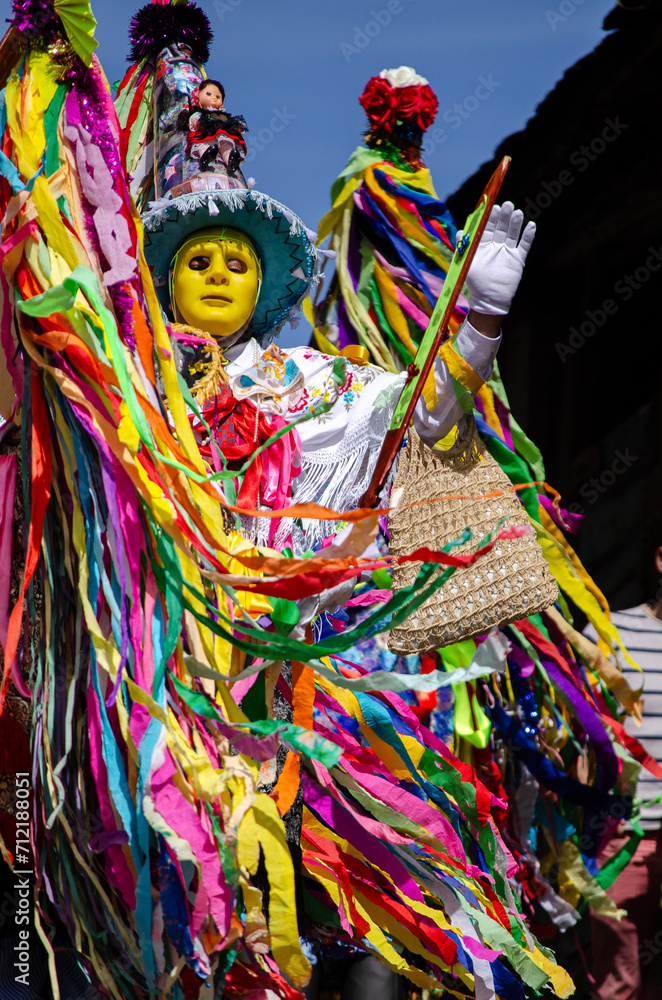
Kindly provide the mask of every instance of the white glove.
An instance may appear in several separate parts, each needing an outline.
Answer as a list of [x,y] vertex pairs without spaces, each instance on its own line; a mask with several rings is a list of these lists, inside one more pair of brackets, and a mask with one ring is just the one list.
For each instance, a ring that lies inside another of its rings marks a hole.
[[[522,210],[515,210],[512,202],[505,202],[503,206],[495,205],[492,210],[466,279],[466,284],[470,300],[470,307],[478,313],[490,315],[506,315],[509,311],[511,303],[520,282],[527,255],[532,245],[536,230],[535,222],[529,221],[522,232],[524,217]],[[463,236],[463,232],[457,232],[457,246]]]

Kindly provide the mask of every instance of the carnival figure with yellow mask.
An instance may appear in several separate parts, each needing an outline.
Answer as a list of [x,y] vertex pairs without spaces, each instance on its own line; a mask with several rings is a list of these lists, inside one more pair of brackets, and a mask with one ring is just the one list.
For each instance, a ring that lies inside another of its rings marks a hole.
[[[163,31],[148,31],[148,18],[163,18],[164,12],[150,4],[134,18],[132,58],[135,62],[115,100],[121,121],[129,126],[139,115],[145,66],[155,65],[153,118],[144,115],[142,131],[131,128],[126,137],[127,164],[137,202],[144,207],[145,252],[165,315],[174,323],[179,368],[201,409],[202,422],[191,414],[191,422],[207,458],[216,466],[221,460],[215,440],[224,447],[226,460],[237,463],[290,423],[293,430],[259,455],[242,481],[235,484],[237,505],[247,510],[279,510],[290,503],[315,502],[342,512],[357,505],[371,480],[381,445],[407,375],[348,361],[340,385],[332,356],[306,347],[283,351],[272,340],[287,320],[296,320],[301,300],[317,286],[323,253],[315,246],[315,236],[290,210],[270,197],[214,171],[203,171],[187,153],[185,141],[158,127],[175,116],[204,76],[201,64],[191,52],[192,39],[176,6],[167,10],[173,21],[169,46],[157,48]],[[536,230],[532,223],[523,228],[523,214],[508,203],[495,208],[469,274],[472,310],[455,335],[453,346],[478,383],[489,377],[500,341],[501,318],[507,313]],[[300,553],[320,546],[335,532],[328,523],[242,516],[242,531],[256,542]],[[423,441],[433,446],[464,416],[444,361],[436,360],[433,391],[427,403],[421,397],[412,422]],[[144,156],[145,145],[153,137],[154,163]]]
[[[526,932],[507,878],[516,870],[490,814],[492,796],[395,694],[425,680],[362,675],[329,657],[351,647],[352,635],[312,647],[321,609],[342,606],[363,566],[361,545],[368,544],[377,520],[371,513],[346,538],[311,502],[350,512],[365,490],[406,375],[341,360],[305,346],[284,351],[271,341],[318,280],[321,258],[312,233],[284,206],[233,178],[186,159],[186,138],[169,127],[202,79],[204,20],[191,3],[151,3],[133,28],[135,61],[118,93],[115,119],[100,66],[79,44],[90,22],[65,5],[44,3],[46,27],[25,4],[16,2],[21,61],[7,86],[7,124],[2,141],[3,307],[13,311],[15,328],[3,323],[1,376],[13,393],[7,415],[21,424],[29,511],[27,551],[7,632],[0,710],[13,678],[15,689],[34,699],[34,856],[21,853],[37,872],[35,920],[56,983],[58,926],[92,979],[113,1000],[159,995],[174,1000],[223,995],[229,1000],[297,1000],[311,977],[311,957],[331,941],[371,954],[423,990],[443,985],[484,996],[520,995],[519,975],[536,987],[551,979],[559,995],[567,995],[567,981]],[[453,339],[455,349],[477,378],[487,378],[499,343],[500,318],[508,311],[534,233],[509,204],[496,210],[471,270],[474,308]],[[418,404],[413,424],[424,441],[434,444],[461,416],[445,361],[435,362],[434,399]],[[40,640],[22,644],[34,657],[22,675],[18,656],[24,597]],[[457,679],[457,673],[430,678],[430,689]],[[19,110],[29,108],[30,141]],[[480,663],[460,675],[484,676]]]
[[[202,411],[203,420],[190,419],[209,460],[220,461],[216,440],[229,460],[239,462],[290,422],[292,430],[258,457],[242,482],[236,482],[238,506],[250,510],[277,510],[295,503],[315,502],[339,511],[355,507],[370,482],[380,447],[406,376],[347,361],[342,384],[336,384],[333,357],[310,348],[281,349],[273,342],[265,346],[316,280],[318,253],[303,225],[288,209],[252,190],[184,194],[144,216],[147,258],[164,307],[173,320],[179,368]],[[521,239],[522,215],[508,203],[495,209],[470,271],[470,286],[481,311],[473,309],[455,336],[454,348],[482,380],[489,377],[500,339],[500,324],[518,284],[534,230],[530,225]],[[415,411],[414,425],[422,440],[432,445],[445,436],[463,415],[446,364],[439,358],[435,366],[436,401],[429,407],[422,398]],[[243,530],[258,543],[300,552],[319,546],[335,531],[322,522],[294,523],[250,515],[243,519]]]

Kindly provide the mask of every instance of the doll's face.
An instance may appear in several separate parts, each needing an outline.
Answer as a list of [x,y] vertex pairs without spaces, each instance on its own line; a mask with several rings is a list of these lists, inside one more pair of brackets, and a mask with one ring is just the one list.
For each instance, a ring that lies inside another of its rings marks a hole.
[[207,84],[199,91],[198,98],[199,106],[203,109],[219,110],[223,108],[224,102],[223,96],[218,87],[214,84]]
[[173,295],[178,315],[189,325],[204,331],[220,341],[222,347],[228,347],[238,339],[245,330],[254,312],[260,285],[260,270],[254,250],[247,244],[245,235],[236,230],[227,228],[203,230],[184,246],[177,256],[173,278]]

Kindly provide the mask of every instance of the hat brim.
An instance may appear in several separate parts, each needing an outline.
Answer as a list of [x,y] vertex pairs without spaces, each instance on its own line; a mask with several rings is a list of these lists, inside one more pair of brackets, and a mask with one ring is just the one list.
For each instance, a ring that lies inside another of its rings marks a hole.
[[245,233],[257,246],[263,261],[263,280],[253,319],[253,331],[256,338],[278,331],[306,295],[312,283],[318,279],[320,257],[314,242],[315,234],[309,233],[300,219],[286,207],[260,192],[248,188],[188,193],[157,206],[143,217],[146,259],[151,268],[156,291],[164,308],[169,308],[168,276],[170,265],[179,246],[197,230],[214,226],[230,226]]

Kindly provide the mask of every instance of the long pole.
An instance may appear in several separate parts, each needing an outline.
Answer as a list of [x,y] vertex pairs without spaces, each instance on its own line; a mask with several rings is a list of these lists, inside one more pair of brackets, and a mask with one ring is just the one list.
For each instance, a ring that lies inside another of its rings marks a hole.
[[360,502],[360,507],[374,507],[378,502],[379,496],[404,438],[415,408],[447,330],[470,266],[511,161],[510,157],[505,156],[490,179],[474,211],[467,220],[462,241],[456,250],[442,289],[410,371],[410,376],[404,387],[385,437],[370,485]]

